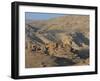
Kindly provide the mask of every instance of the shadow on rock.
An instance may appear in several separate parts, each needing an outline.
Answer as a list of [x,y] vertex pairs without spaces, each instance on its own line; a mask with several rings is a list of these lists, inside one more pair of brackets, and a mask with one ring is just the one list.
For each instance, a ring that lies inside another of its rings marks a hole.
[[83,33],[77,32],[76,33],[72,35],[73,39],[73,42],[74,40],[76,44],[80,46],[81,46],[82,42],[83,43],[87,45],[89,45],[89,39],[82,34]]
[[65,58],[61,58],[57,57],[55,61],[57,64],[57,66],[65,66],[74,65],[75,64],[72,60]]
[[80,50],[78,53],[78,55],[81,59],[85,59],[89,58],[89,49],[82,49],[84,50]]

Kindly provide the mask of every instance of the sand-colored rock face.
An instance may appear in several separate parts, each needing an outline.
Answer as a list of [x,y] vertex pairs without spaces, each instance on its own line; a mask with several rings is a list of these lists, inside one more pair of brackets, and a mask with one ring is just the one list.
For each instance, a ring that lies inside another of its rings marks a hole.
[[87,16],[69,15],[65,16],[64,16],[47,20],[43,21],[35,21],[35,20],[31,23],[26,23],[25,32],[25,66],[26,68],[43,67],[48,67],[63,66],[67,66],[84,65],[89,65],[89,18],[88,14]]

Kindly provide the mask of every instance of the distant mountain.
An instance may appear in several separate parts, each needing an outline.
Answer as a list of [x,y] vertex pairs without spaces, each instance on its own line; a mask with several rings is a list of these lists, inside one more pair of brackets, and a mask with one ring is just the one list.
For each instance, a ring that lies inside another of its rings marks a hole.
[[52,18],[48,20],[40,21],[34,21],[30,23],[32,26],[43,27],[45,27],[46,30],[62,30],[66,29],[66,32],[68,30],[73,31],[78,30],[76,31],[89,32],[89,16],[83,16],[73,15],[69,15],[67,16],[63,16],[55,18]]

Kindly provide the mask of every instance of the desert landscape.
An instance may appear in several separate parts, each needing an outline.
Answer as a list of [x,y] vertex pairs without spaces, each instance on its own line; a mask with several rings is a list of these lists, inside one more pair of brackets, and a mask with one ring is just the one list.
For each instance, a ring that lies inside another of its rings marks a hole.
[[[47,67],[51,67],[68,66],[78,66],[89,65],[89,16],[87,15],[70,15],[64,14],[64,15],[52,17],[47,19],[29,19],[25,18],[25,68],[32,68]],[[38,13],[37,15],[39,15]],[[53,15],[52,13],[51,15]],[[27,13],[26,14],[27,16]]]

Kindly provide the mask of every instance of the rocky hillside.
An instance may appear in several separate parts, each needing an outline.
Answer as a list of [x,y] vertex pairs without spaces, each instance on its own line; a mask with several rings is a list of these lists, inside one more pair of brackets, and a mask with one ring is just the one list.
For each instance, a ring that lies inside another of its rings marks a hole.
[[[41,21],[37,21],[33,20],[30,22],[26,21],[25,28],[25,38],[26,58],[26,68],[41,67],[59,66],[77,65],[85,65],[89,64],[89,16],[85,16],[71,15],[65,15],[67,16],[63,16],[46,20]],[[40,58],[41,57],[43,58]],[[39,58],[41,59],[38,59]]]

